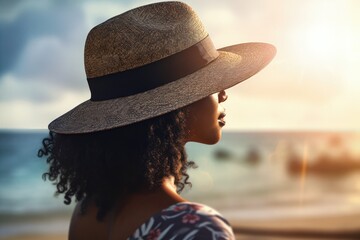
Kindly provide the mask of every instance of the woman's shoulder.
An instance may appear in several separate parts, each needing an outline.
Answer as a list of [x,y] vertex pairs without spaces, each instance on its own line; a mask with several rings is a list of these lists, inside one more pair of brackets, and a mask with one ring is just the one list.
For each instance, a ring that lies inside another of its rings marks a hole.
[[138,228],[130,239],[207,239],[235,239],[230,225],[226,219],[214,209],[206,205],[192,202],[182,202],[173,205],[165,209],[152,217]]

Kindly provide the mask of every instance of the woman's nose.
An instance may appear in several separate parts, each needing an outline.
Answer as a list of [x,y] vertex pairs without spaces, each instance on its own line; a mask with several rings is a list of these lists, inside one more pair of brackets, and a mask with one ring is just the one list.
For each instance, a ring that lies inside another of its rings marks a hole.
[[225,91],[226,90],[223,90],[219,92],[218,97],[219,103],[221,103],[227,100],[228,96]]

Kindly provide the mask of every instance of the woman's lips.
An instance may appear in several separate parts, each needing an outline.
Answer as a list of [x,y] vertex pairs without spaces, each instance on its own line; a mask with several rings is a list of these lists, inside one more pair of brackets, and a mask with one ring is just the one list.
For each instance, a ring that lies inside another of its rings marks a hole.
[[221,127],[225,126],[226,122],[224,119],[226,115],[224,112],[222,112],[219,117],[218,120],[218,122],[220,126]]

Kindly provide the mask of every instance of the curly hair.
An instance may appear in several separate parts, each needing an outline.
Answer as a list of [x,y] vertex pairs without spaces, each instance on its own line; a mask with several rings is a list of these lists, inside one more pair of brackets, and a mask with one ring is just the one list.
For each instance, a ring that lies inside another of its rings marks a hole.
[[44,173],[42,177],[53,182],[57,189],[56,194],[64,194],[64,204],[70,204],[74,196],[76,201],[81,201],[81,207],[83,214],[86,210],[86,204],[90,199],[94,201],[98,209],[97,220],[103,219],[116,202],[126,195],[144,189],[154,190],[161,185],[164,177],[174,176],[178,192],[182,191],[185,185],[191,185],[186,169],[196,167],[194,162],[188,161],[184,146],[186,109],[179,109],[164,115],[119,128],[91,133],[79,134],[58,134],[50,132],[48,137],[43,139],[41,148],[38,152],[38,157],[46,157],[49,165],[49,171]]

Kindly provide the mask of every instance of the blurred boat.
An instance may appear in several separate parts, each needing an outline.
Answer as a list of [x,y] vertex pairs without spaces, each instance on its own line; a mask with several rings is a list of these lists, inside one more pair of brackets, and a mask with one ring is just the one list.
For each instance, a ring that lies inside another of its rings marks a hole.
[[246,153],[244,159],[247,164],[254,166],[259,164],[262,158],[261,154],[258,148],[254,147],[250,147]]
[[216,150],[215,150],[214,154],[214,158],[217,160],[229,160],[233,158],[233,154],[229,151],[225,149],[220,148]]
[[288,158],[287,166],[287,170],[290,174],[295,175],[301,174],[304,170],[308,173],[323,176],[334,176],[334,177],[348,174],[356,171],[360,171],[360,159],[356,159],[347,154],[340,156],[336,157],[325,154],[322,154],[313,159],[311,162],[304,162],[302,158],[299,155],[293,154]]

